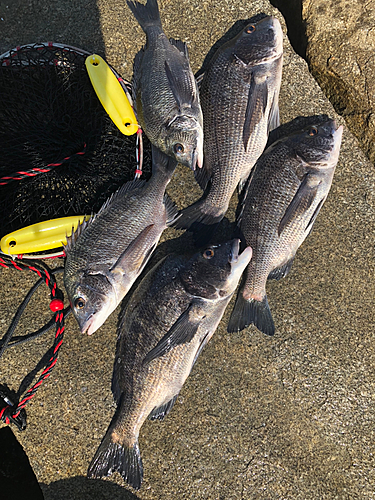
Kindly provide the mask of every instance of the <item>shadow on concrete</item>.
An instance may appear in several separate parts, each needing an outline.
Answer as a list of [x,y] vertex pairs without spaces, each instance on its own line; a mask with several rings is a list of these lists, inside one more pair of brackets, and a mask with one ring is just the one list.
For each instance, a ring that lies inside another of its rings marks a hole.
[[76,476],[74,477],[53,482],[48,485],[44,484],[40,484],[43,492],[45,500],[78,500],[136,500],[140,498],[125,488],[108,481],[102,480],[91,480],[81,476]]
[[307,45],[306,28],[302,16],[302,0],[270,0],[271,4],[280,11],[284,18],[287,26],[287,35],[294,50],[299,55],[306,60],[306,51]]
[[105,50],[101,28],[99,11],[95,0],[78,0],[74,2],[67,0],[34,1],[26,2],[22,0],[14,0],[10,1],[0,1],[0,28],[1,32],[0,53],[22,44],[50,41],[73,45],[80,48],[104,54]]

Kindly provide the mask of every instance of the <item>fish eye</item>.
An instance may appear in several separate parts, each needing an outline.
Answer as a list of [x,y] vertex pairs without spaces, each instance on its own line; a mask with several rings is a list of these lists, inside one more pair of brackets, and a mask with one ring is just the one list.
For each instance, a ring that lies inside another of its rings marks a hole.
[[313,127],[309,130],[308,135],[312,137],[318,134],[318,131],[316,127]]
[[86,303],[86,302],[82,297],[78,297],[74,302],[74,307],[77,309],[83,309],[85,307]]
[[203,257],[206,259],[211,259],[214,255],[214,250],[211,248],[206,249],[203,253]]
[[182,144],[178,143],[177,142],[174,146],[174,150],[176,154],[180,154],[184,152],[184,146]]
[[249,34],[255,31],[256,29],[257,28],[253,25],[250,25],[245,28],[245,32]]

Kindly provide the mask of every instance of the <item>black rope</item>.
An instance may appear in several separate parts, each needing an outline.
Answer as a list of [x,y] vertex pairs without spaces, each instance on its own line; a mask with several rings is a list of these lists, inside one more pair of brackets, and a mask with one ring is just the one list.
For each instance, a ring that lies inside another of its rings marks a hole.
[[[22,303],[19,307],[6,334],[4,336],[0,341],[0,359],[5,349],[19,345],[35,338],[37,338],[47,332],[55,326],[55,319],[53,316],[48,323],[36,331],[22,336],[13,336],[14,331],[18,324],[20,317],[28,304],[32,296],[43,282],[45,281],[44,278],[40,278],[29,291]],[[59,267],[50,272],[54,275],[64,271],[64,267]],[[71,308],[69,307],[64,310],[65,319],[71,312]]]
[[[70,313],[70,307],[63,309],[63,292],[58,288],[54,275],[63,271],[62,267],[51,270],[46,264],[35,261],[29,261],[25,263],[5,255],[0,258],[0,266],[7,268],[12,268],[20,270],[29,270],[35,272],[40,278],[29,291],[19,307],[5,335],[0,341],[0,359],[6,348],[22,343],[39,336],[56,326],[56,332],[53,345],[44,355],[33,370],[24,378],[17,393],[11,391],[4,385],[0,387],[0,419],[8,424],[13,423],[21,430],[26,429],[26,413],[24,408],[27,403],[35,394],[37,390],[44,380],[49,377],[57,361],[59,350],[63,342],[64,324],[65,317]],[[35,332],[14,338],[12,343],[12,337],[22,315],[32,296],[44,281],[50,289],[52,302],[49,307],[56,312],[48,323]],[[27,389],[37,373],[41,368],[44,368],[37,382],[28,390],[20,401],[20,394]]]

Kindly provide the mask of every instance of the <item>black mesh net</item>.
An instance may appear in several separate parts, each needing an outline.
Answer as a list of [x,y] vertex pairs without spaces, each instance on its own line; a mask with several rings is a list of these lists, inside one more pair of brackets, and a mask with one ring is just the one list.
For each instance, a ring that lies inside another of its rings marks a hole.
[[[96,212],[109,195],[125,182],[133,179],[136,166],[136,136],[124,136],[113,123],[103,108],[93,89],[84,64],[88,54],[78,49],[51,44],[38,44],[14,49],[0,59],[0,215],[0,237],[24,226],[52,218]],[[151,171],[151,150],[148,141],[144,137],[144,178],[149,178]]]

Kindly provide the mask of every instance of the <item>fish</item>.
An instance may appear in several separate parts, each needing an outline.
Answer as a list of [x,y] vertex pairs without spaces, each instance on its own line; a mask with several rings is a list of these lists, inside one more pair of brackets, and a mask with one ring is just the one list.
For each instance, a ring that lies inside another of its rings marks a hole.
[[162,28],[157,0],[148,0],[145,5],[138,2],[128,0],[127,4],[146,35],[147,41],[146,46],[137,53],[133,65],[133,78],[132,82],[136,114],[141,126],[151,143],[168,155],[174,158],[180,163],[194,170],[197,166],[202,168],[203,158],[203,119],[197,84],[190,66],[187,45],[180,40],[168,39]]
[[64,275],[64,283],[73,312],[82,333],[92,334],[101,326],[127,293],[144,268],[156,247],[163,230],[173,223],[178,213],[177,209],[165,193],[165,189],[170,180],[177,165],[176,161],[152,146],[152,175],[149,181],[139,180],[128,182],[106,201],[97,214],[87,222],[83,222],[71,236],[67,238],[67,243],[64,248],[66,256]]
[[250,246],[239,253],[239,238],[216,246],[210,246],[192,256],[170,255],[161,260],[142,280],[130,299],[119,320],[117,343],[112,382],[112,391],[117,405],[117,409],[106,433],[88,469],[88,478],[106,477],[117,470],[126,482],[136,489],[140,488],[143,477],[143,468],[138,442],[139,431],[147,418],[162,420],[171,410],[182,387],[201,351],[213,335],[236,288],[243,271],[251,258],[252,252]]
[[283,33],[279,21],[271,16],[260,15],[261,19],[248,24],[234,37],[218,48],[201,77],[200,90],[201,103],[204,119],[204,164],[202,169],[195,172],[195,178],[204,192],[201,198],[190,206],[182,210],[182,214],[175,227],[179,229],[189,229],[194,231],[197,245],[205,243],[224,216],[228,208],[230,200],[237,187],[241,191],[254,165],[266,146],[269,131],[280,125],[278,100],[281,81],[283,57]]
[[300,117],[290,123],[275,130],[275,134],[270,136],[269,145],[259,159],[249,180],[245,200],[237,217],[240,233],[245,243],[253,248],[253,257],[245,272],[227,328],[228,332],[240,331],[252,324],[267,335],[274,335],[275,327],[266,293],[266,279],[280,279],[286,276],[290,270],[298,248],[309,234],[330,190],[340,150],[343,128],[325,114],[311,117]]

